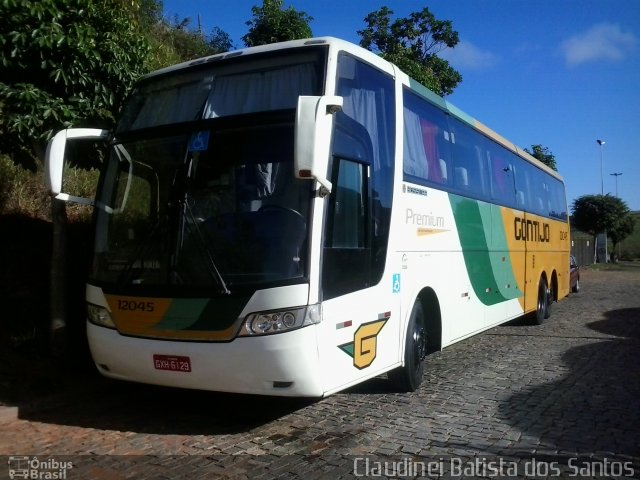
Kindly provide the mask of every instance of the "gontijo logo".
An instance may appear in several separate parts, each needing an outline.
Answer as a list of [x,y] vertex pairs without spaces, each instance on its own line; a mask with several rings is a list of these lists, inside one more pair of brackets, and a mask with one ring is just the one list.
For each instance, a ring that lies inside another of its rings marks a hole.
[[337,346],[343,351],[353,358],[353,365],[360,370],[370,366],[376,358],[377,352],[377,337],[380,332],[390,317],[390,311],[380,315],[378,320],[362,324],[356,331],[354,335],[354,341]]
[[540,223],[539,221],[515,217],[514,222],[515,239],[525,241],[543,242],[550,243],[550,225],[544,222]]

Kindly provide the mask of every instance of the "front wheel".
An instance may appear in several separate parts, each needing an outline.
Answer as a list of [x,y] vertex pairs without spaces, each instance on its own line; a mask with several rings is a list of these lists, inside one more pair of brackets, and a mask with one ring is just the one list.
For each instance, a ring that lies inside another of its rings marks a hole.
[[405,343],[404,366],[390,372],[389,377],[401,391],[415,391],[421,383],[424,372],[424,360],[426,356],[427,348],[427,344],[426,331],[423,310],[419,300],[414,304],[409,322]]

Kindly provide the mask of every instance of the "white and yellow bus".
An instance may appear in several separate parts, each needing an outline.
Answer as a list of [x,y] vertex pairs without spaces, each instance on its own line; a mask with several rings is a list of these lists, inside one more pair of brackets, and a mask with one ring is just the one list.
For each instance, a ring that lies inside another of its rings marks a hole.
[[335,38],[318,38],[250,48],[185,63],[144,76],[134,88],[115,131],[73,129],[60,131],[50,142],[47,157],[47,182],[56,198],[80,201],[60,191],[66,142],[92,138],[105,140],[110,152],[102,170],[94,211],[95,234],[93,259],[86,292],[88,311],[87,332],[92,356],[99,371],[107,377],[176,387],[256,394],[321,397],[387,372],[402,389],[415,390],[422,381],[425,355],[527,313],[539,324],[550,314],[552,302],[565,296],[569,289],[569,229],[563,180],[553,171],[367,50]]

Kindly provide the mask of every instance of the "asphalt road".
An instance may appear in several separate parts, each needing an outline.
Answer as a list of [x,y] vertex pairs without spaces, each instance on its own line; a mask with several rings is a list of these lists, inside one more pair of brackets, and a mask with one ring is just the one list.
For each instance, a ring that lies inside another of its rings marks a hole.
[[92,374],[79,374],[61,391],[0,406],[0,478],[6,478],[20,466],[48,474],[63,472],[66,478],[346,478],[407,477],[500,478],[502,474],[522,478],[563,476],[577,478],[640,477],[640,268],[621,271],[583,271],[581,291],[554,305],[551,318],[542,327],[512,322],[428,356],[424,381],[417,392],[410,394],[395,392],[383,377],[319,401],[257,397],[171,389],[109,381]]

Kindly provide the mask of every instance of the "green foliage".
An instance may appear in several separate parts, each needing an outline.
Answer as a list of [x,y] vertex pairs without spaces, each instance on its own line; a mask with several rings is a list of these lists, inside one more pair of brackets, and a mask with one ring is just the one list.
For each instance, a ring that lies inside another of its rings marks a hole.
[[214,27],[211,33],[208,38],[208,45],[213,54],[221,53],[229,51],[233,49],[234,47],[232,40],[229,34],[218,27]]
[[634,220],[634,229],[630,235],[622,240],[620,244],[620,258],[630,260],[640,260],[640,212],[635,212],[630,215]]
[[248,32],[242,39],[247,47],[262,45],[290,40],[308,38],[312,36],[312,32],[309,23],[314,19],[304,12],[298,12],[292,6],[284,10],[284,0],[264,0],[261,7],[256,6],[252,7],[253,20],[247,21],[246,25],[250,27]]
[[606,232],[613,242],[613,252],[618,243],[633,232],[635,221],[626,203],[617,197],[607,194],[605,195],[585,195],[574,200],[572,207],[572,216],[571,220],[574,227],[595,237],[600,233]]
[[634,232],[636,220],[629,212],[627,215],[622,216],[612,229],[608,231],[608,236],[612,239],[614,252],[619,242],[630,236]]
[[111,127],[131,84],[144,70],[145,57],[149,51],[149,45],[139,33],[138,26],[139,13],[134,2],[130,4],[121,0],[3,0],[0,4],[0,87],[0,150],[11,155],[13,159],[34,169],[46,143],[55,131],[64,127],[84,125]]
[[407,74],[439,95],[451,94],[455,88],[462,80],[462,76],[445,60],[437,56],[438,52],[447,47],[452,48],[459,42],[458,33],[453,30],[451,21],[439,20],[425,7],[422,11],[412,13],[406,18],[398,18],[392,22],[393,11],[385,6],[365,17],[366,28],[357,32],[361,38],[360,45],[377,53],[385,59],[395,64]]
[[539,144],[531,146],[532,150],[531,151],[526,148],[524,150],[529,154],[543,163],[555,171],[557,171],[557,166],[555,157],[550,150],[546,147]]
[[181,20],[175,17],[172,24],[162,19],[151,25],[144,31],[151,46],[151,52],[147,59],[147,69],[151,71],[190,60],[232,50],[234,46],[228,33],[217,27],[213,28],[209,36],[203,35],[200,31],[190,28],[191,21],[188,17]]

